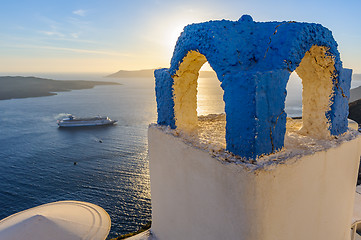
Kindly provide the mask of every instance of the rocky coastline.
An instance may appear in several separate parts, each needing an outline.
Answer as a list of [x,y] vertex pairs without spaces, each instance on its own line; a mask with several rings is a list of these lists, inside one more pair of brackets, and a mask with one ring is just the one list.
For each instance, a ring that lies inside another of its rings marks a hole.
[[0,100],[4,100],[35,97],[50,96],[55,95],[59,92],[64,92],[74,90],[89,89],[94,87],[98,85],[120,85],[119,83],[113,82],[94,81],[74,80],[56,80],[34,77],[12,76],[2,76],[0,79]]

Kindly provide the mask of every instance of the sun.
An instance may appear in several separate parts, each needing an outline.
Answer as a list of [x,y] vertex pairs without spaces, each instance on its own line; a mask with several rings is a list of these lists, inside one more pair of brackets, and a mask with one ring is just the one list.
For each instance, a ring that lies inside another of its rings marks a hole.
[[184,27],[188,24],[179,24],[176,26],[172,26],[172,27],[169,31],[169,32],[168,36],[166,40],[167,48],[169,51],[169,52],[173,53],[174,49],[176,45],[176,43],[179,37],[183,31]]

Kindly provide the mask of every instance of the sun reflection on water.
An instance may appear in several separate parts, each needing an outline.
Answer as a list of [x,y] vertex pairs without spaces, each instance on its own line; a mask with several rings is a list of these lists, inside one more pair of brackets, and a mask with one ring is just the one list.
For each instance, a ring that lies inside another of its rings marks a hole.
[[223,90],[220,85],[220,81],[216,78],[199,78],[198,80],[198,84],[197,107],[197,112],[199,116],[202,115],[214,114],[225,113],[224,109],[225,105],[223,99]]

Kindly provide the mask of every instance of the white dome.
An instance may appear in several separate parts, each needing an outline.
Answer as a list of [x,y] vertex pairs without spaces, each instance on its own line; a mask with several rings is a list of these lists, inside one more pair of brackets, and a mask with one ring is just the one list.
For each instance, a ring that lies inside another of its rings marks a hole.
[[104,240],[109,233],[111,224],[110,218],[107,212],[102,208],[91,203],[75,201],[60,201],[43,205],[14,214],[0,221],[0,239],[5,240],[21,239],[38,240],[65,240],[63,239],[72,240],[78,239],[87,240]]

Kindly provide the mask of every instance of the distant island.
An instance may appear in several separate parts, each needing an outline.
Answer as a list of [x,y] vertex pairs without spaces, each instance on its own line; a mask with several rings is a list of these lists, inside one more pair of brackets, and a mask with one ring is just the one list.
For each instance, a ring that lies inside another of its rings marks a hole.
[[[154,70],[156,69],[145,69],[141,70],[136,70],[132,71],[128,70],[121,70],[117,72],[106,76],[106,77],[113,78],[154,78]],[[217,77],[215,72],[213,71],[200,71],[200,73],[199,77],[202,78],[215,78]],[[353,74],[352,78],[356,80],[361,80],[361,74]]]
[[[121,70],[115,73],[111,74],[105,77],[116,78],[154,78],[154,70],[156,69],[146,69],[144,70],[134,70],[136,71]],[[200,71],[200,73],[199,77],[204,78],[215,78],[217,77],[215,72],[213,71]]]
[[353,74],[352,77],[352,79],[359,80],[361,80],[361,74]]
[[[349,118],[355,121],[359,124],[361,124],[361,86],[358,87],[350,90],[349,109],[349,114],[348,118]],[[353,79],[361,80],[361,74],[354,74],[353,77]]]
[[2,76],[0,79],[0,100],[5,100],[19,98],[39,97],[44,96],[49,96],[56,95],[56,92],[62,92],[74,90],[88,89],[92,88],[97,85],[120,85],[119,83],[111,82],[94,81],[74,80],[55,80],[33,77],[11,76]]
[[350,94],[349,103],[353,102],[357,100],[361,99],[361,86],[351,89],[350,90]]

